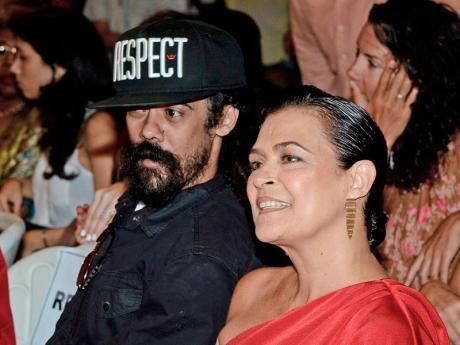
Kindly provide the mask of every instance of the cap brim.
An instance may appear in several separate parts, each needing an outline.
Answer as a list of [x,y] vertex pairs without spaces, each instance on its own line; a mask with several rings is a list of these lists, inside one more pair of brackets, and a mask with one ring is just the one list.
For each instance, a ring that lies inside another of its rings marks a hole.
[[176,104],[181,104],[206,98],[217,93],[217,91],[205,90],[207,91],[191,92],[187,92],[179,93],[181,92],[157,93],[136,94],[122,95],[117,95],[101,101],[92,103],[89,103],[88,108],[96,109],[105,108],[129,108],[153,106],[160,106]]

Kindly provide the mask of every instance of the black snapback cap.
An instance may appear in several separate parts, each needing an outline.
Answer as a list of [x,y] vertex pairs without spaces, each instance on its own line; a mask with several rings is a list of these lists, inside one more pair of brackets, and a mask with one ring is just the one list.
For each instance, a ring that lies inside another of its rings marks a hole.
[[130,30],[121,35],[115,46],[113,60],[113,80],[116,92],[115,96],[89,105],[90,108],[124,108],[158,106],[188,102],[208,97],[220,91],[235,89],[246,85],[246,80],[244,68],[244,58],[238,43],[229,33],[216,27],[199,21],[167,18],[144,26],[140,26]]

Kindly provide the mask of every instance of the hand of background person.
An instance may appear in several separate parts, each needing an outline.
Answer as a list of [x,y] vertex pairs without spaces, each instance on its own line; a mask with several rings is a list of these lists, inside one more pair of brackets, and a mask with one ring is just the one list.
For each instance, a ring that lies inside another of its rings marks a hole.
[[460,296],[451,291],[448,286],[438,281],[431,281],[424,285],[421,291],[435,307],[446,327],[451,343],[456,345],[460,345]]
[[23,258],[31,254],[36,251],[44,248],[48,246],[50,241],[49,241],[47,233],[48,229],[32,229],[23,234],[22,238],[20,258]]
[[87,234],[90,236],[87,236],[86,231],[84,228],[85,222],[86,222],[90,205],[86,204],[80,206],[78,206],[76,210],[77,214],[76,221],[76,226],[75,233],[74,233],[76,241],[80,244],[90,242],[94,239],[93,238],[92,234]]
[[18,216],[20,216],[21,207],[22,201],[22,189],[21,182],[17,180],[13,179],[7,181],[0,190],[0,211],[6,212],[13,213]]
[[448,285],[449,267],[460,247],[460,212],[455,212],[442,221],[431,237],[426,241],[420,253],[412,265],[405,280],[405,284],[411,285],[417,275],[420,280],[421,284],[425,284],[430,280],[439,280]]
[[96,192],[93,202],[89,208],[85,205],[78,209],[77,207],[77,219],[80,218],[80,226],[77,225],[76,238],[79,243],[84,243],[90,241],[95,241],[112,220],[116,213],[115,206],[120,196],[126,191],[128,187],[126,182],[117,182],[106,188],[100,189]]
[[411,112],[410,107],[415,100],[417,95],[417,89],[413,87],[411,80],[402,66],[396,67],[394,60],[386,64],[373,95],[370,100],[366,100],[366,98],[361,92],[354,82],[350,82],[352,94],[352,100],[358,105],[367,110],[379,126],[385,137],[389,151],[396,140],[404,130],[410,118]]
[[75,239],[73,235],[75,228],[75,221],[72,221],[69,225],[65,227],[44,229],[33,229],[29,230],[23,235],[22,240],[21,250],[20,257],[22,258],[31,254],[36,251],[47,247],[56,246],[75,246]]

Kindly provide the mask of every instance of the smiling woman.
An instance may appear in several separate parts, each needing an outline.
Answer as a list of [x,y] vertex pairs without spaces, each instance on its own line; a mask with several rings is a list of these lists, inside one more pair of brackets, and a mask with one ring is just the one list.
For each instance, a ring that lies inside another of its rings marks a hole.
[[[288,345],[309,343],[320,344],[375,344],[390,343],[413,344],[449,344],[447,333],[436,311],[420,293],[388,278],[370,250],[381,242],[385,233],[382,197],[386,166],[386,147],[383,135],[366,112],[349,101],[328,95],[313,87],[305,87],[284,95],[278,104],[266,111],[266,118],[248,158],[252,169],[247,188],[258,239],[280,246],[290,256],[293,266],[282,268],[263,268],[249,273],[238,284],[233,296],[225,328],[221,332],[218,340],[221,345],[268,344]],[[385,335],[378,331],[386,328]]]

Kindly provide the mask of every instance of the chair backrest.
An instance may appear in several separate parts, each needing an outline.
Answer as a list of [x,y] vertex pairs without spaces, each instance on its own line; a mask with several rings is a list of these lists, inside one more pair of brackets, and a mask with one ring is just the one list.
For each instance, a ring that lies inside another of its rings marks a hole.
[[22,236],[25,230],[25,224],[23,220],[15,215],[10,213],[0,212],[0,247],[4,255],[8,267],[12,265],[16,256]]
[[44,345],[54,331],[55,325],[61,314],[66,304],[76,292],[76,278],[83,260],[93,247],[92,243],[76,247],[52,247],[41,250],[16,262],[9,270],[9,282],[11,306],[15,328],[17,345]]

